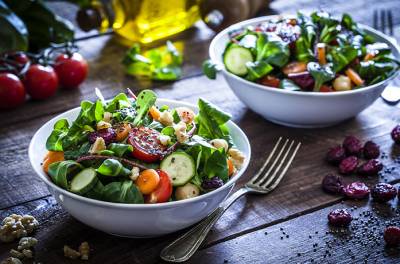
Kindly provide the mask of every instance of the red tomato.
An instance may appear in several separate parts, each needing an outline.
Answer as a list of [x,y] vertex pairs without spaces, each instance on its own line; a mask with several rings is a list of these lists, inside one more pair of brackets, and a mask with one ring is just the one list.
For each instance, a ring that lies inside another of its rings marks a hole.
[[78,86],[86,79],[88,71],[88,65],[85,59],[78,53],[73,53],[71,57],[66,54],[61,54],[57,57],[55,66],[55,70],[59,78],[61,86],[65,88],[73,88]]
[[160,134],[158,131],[147,127],[134,127],[131,131],[128,137],[128,143],[132,145],[134,150],[133,149],[132,155],[136,158],[143,161],[148,162],[154,162],[160,160],[165,151],[166,147],[161,144],[158,138]]
[[326,85],[322,85],[320,88],[320,92],[334,92],[334,91],[331,86]]
[[15,75],[10,73],[0,73],[0,108],[4,109],[13,108],[18,106],[25,102],[25,89],[23,84],[19,78]]
[[158,185],[156,189],[146,197],[146,203],[162,203],[167,202],[170,198],[172,194],[173,189],[172,185],[172,181],[167,173],[161,170],[156,170],[160,177],[160,180]]
[[57,89],[58,85],[58,79],[57,75],[54,70],[51,66],[45,66],[36,64],[31,66],[30,67],[25,76],[24,82],[28,93],[33,99],[45,99],[54,95]]
[[258,81],[263,85],[271,87],[279,88],[280,82],[281,81],[277,78],[271,75],[267,75],[265,76]]
[[22,53],[16,53],[11,55],[12,59],[16,61],[18,63],[22,65],[24,65],[30,61],[29,57],[26,54]]

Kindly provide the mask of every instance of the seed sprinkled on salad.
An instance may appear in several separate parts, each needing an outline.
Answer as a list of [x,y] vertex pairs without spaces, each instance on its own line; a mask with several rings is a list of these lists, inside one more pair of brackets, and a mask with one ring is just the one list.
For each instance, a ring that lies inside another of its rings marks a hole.
[[230,120],[230,116],[205,100],[198,99],[199,114],[187,107],[171,108],[167,106],[156,106],[156,94],[149,90],[145,90],[130,100],[125,93],[119,94],[106,104],[99,100],[95,102],[82,101],[80,114],[71,125],[66,119],[58,119],[46,143],[48,154],[44,157],[43,168],[55,184],[69,191],[88,198],[117,203],[161,203],[192,198],[221,187],[232,177],[245,161],[246,157],[234,144],[226,123]]

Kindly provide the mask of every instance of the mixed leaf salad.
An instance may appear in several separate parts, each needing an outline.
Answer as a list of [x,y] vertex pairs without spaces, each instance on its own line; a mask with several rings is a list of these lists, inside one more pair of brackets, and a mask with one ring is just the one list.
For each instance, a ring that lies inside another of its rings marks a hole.
[[172,109],[166,105],[157,108],[155,104],[157,98],[155,93],[149,90],[143,90],[137,97],[129,91],[133,99],[128,99],[126,94],[120,93],[107,103],[98,91],[99,100],[95,102],[82,101],[81,110],[75,121],[70,125],[66,119],[58,119],[46,143],[48,153],[44,159],[43,168],[55,184],[71,192],[94,199],[119,203],[160,203],[191,198],[221,187],[236,171],[244,162],[245,156],[235,147],[226,124],[230,116],[205,100],[198,99],[199,114],[195,114],[193,110],[186,107],[179,107]]
[[[230,32],[230,41],[227,45],[223,54],[223,62],[227,70],[250,81],[259,83],[267,86],[290,90],[322,92],[343,91],[356,89],[383,81],[396,72],[399,67],[399,61],[394,58],[390,48],[386,43],[376,42],[373,37],[365,32],[348,14],[344,14],[340,21],[326,12],[321,11],[306,15],[300,13],[294,18],[263,22],[256,26],[252,26]],[[207,61],[203,66],[204,72],[211,78],[215,78],[215,65]]]

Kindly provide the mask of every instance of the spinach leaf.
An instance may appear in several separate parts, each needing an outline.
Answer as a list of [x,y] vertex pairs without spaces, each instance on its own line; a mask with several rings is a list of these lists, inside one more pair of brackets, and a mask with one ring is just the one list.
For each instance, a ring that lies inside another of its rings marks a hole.
[[312,51],[310,47],[311,47],[307,40],[302,36],[298,38],[295,43],[296,47],[296,59],[301,62],[309,62],[315,59]]
[[142,90],[137,97],[136,104],[136,108],[137,114],[133,122],[133,126],[138,126],[142,121],[143,117],[147,114],[151,106],[153,106],[156,101],[157,97],[155,93],[153,91],[149,90]]
[[320,34],[320,38],[319,41],[323,43],[329,43],[335,39],[338,35],[340,33],[341,29],[340,25],[335,25],[331,26],[325,25],[322,30]]
[[69,188],[69,181],[73,175],[71,174],[75,174],[84,168],[83,167],[82,165],[74,161],[68,160],[64,161],[57,162],[50,164],[49,168],[48,173],[51,177],[53,182],[57,185],[63,188],[68,190]]
[[111,102],[109,102],[105,108],[105,111],[110,112],[114,112],[121,109],[128,108],[132,106],[126,94],[122,93],[121,93],[117,95],[116,95]]
[[226,140],[231,143],[232,141],[228,131],[225,130],[221,127],[230,119],[230,115],[217,108],[217,107],[202,99],[199,99],[198,102],[199,109],[199,113],[197,117],[198,129],[198,135],[211,139],[216,138],[221,138]]
[[114,155],[118,157],[122,157],[125,153],[130,153],[134,150],[133,149],[132,145],[125,144],[119,143],[112,143],[108,146],[108,150],[113,152]]
[[10,9],[2,0],[0,0],[0,25],[1,23],[0,32],[0,39],[8,41],[0,41],[0,53],[8,51],[26,51],[28,48],[28,30],[26,26],[22,20],[16,15]]
[[137,186],[133,184],[134,183],[130,180],[119,182],[112,182],[106,185],[103,189],[102,196],[103,200],[111,202],[120,203],[132,203],[130,204],[139,203],[144,203],[143,197]]
[[330,66],[328,64],[323,66],[322,66],[318,63],[315,62],[311,62],[307,64],[308,73],[309,71],[315,80],[314,91],[319,91],[320,88],[322,84],[335,78],[335,74],[332,70]]
[[301,88],[292,81],[288,79],[284,78],[286,79],[283,79],[280,83],[280,88],[285,89],[283,90],[297,91],[301,91]]
[[316,38],[316,26],[311,20],[311,19],[300,12],[299,13],[298,11],[297,16],[301,30],[301,35],[303,39],[306,48],[309,49],[311,48]]
[[67,134],[63,139],[63,149],[66,150],[75,147],[80,144],[87,140],[87,134],[88,130],[84,126],[94,126],[98,121],[102,120],[104,112],[103,106],[100,100],[97,100],[95,104],[89,101],[83,101],[81,104],[81,110],[76,120],[74,121]]
[[74,150],[68,150],[64,151],[64,156],[66,160],[75,160],[84,155],[88,153],[89,150],[91,145],[89,142],[85,142],[78,148],[80,149]]
[[[129,122],[133,122],[136,116],[136,112],[135,108],[131,107],[124,107],[126,108],[119,109],[112,113],[113,119],[118,122],[122,122],[125,121]],[[134,102],[132,105],[136,105]]]
[[105,176],[110,176],[114,177],[119,176],[129,176],[131,173],[131,171],[123,166],[118,160],[112,159],[111,158],[103,161],[103,162],[97,170],[97,172]]
[[[395,68],[395,64],[391,62],[376,62],[372,60],[368,60],[370,61],[364,61],[360,62],[360,64],[358,68],[358,72],[363,79],[367,80],[367,82],[369,82],[378,77],[381,76],[385,77],[384,80]],[[375,79],[375,83],[377,82]]]
[[256,61],[266,60],[264,61],[275,66],[282,67],[287,64],[290,54],[288,44],[277,38],[275,39],[268,39],[268,36],[265,34],[259,34],[256,44],[256,48],[257,54]]
[[208,78],[213,80],[216,79],[217,67],[217,65],[210,60],[207,60],[203,62],[202,66],[202,70],[203,72]]
[[206,161],[204,168],[204,173],[210,178],[217,176],[219,177],[225,182],[229,179],[228,174],[227,160],[227,156],[223,148],[215,150],[214,150],[210,156]]
[[333,70],[334,72],[338,72],[345,68],[348,64],[349,64],[357,57],[358,53],[357,49],[351,46],[343,46],[341,47],[332,47],[329,54],[331,57],[333,64]]
[[103,200],[103,196],[104,186],[100,181],[97,181],[96,185],[90,190],[86,193],[85,194],[86,197],[98,200]]
[[247,62],[246,65],[248,72],[245,78],[248,80],[253,81],[254,81],[264,76],[273,70],[273,67],[265,61],[258,61],[254,62]]
[[52,132],[48,138],[47,137],[46,146],[47,150],[52,151],[63,151],[62,140],[67,134],[69,129],[69,125],[67,120],[65,119],[60,119],[54,124],[54,128]]

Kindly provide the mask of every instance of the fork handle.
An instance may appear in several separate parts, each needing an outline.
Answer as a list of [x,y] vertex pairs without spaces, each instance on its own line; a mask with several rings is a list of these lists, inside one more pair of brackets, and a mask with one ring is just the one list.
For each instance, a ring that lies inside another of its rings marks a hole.
[[250,191],[247,188],[243,187],[231,195],[225,202],[199,223],[194,227],[174,241],[166,247],[161,251],[160,256],[163,260],[171,262],[183,262],[189,259],[197,250],[201,244],[205,239],[208,233],[214,225],[227,209],[239,198]]

